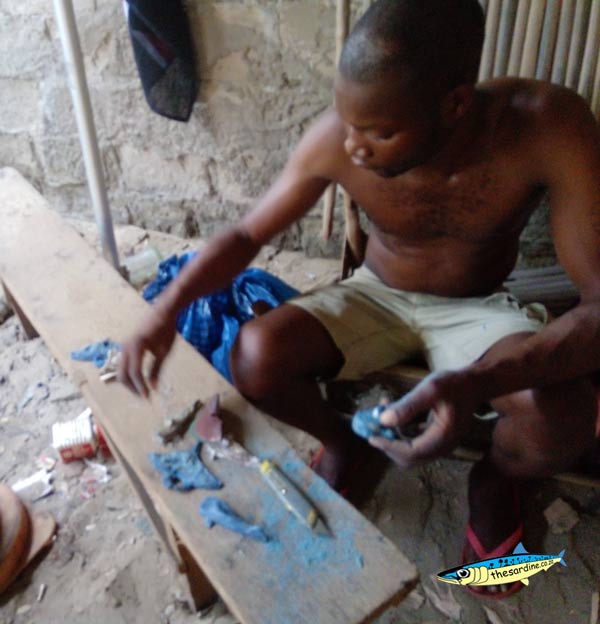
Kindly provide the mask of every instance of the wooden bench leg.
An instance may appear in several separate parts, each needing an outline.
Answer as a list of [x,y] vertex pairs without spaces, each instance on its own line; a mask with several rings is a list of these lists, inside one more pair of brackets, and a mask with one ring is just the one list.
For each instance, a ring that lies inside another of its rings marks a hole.
[[212,585],[189,551],[179,539],[174,530],[169,526],[168,528],[172,533],[178,547],[178,551],[184,564],[185,569],[183,571],[187,579],[189,591],[188,601],[190,608],[193,612],[204,610],[213,604],[218,597],[217,593]]
[[186,576],[189,589],[188,601],[191,611],[199,611],[208,607],[215,601],[218,596],[211,583],[178,537],[171,525],[164,520],[164,515],[157,508],[141,482],[127,461],[103,428],[103,434],[113,455],[123,467],[134,490],[138,496],[156,531],[168,551],[176,563],[178,571]]
[[27,337],[30,339],[36,338],[40,336],[16,301],[12,294],[2,281],[2,285],[6,300],[8,304],[13,310],[18,317]]

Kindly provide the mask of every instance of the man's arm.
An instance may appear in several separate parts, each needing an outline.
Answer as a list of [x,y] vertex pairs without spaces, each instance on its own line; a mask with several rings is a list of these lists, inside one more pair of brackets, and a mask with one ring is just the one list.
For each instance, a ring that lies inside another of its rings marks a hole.
[[543,131],[540,136],[544,137],[539,146],[540,178],[550,192],[551,223],[554,242],[558,259],[580,291],[581,300],[578,306],[552,322],[540,332],[524,342],[508,356],[498,360],[487,359],[470,367],[490,398],[526,388],[539,387],[582,376],[600,369],[600,130],[586,103],[578,96],[566,90],[558,90],[547,105],[548,109],[542,117]]
[[253,209],[240,222],[211,238],[194,259],[188,263],[177,277],[160,296],[137,333],[123,344],[118,379],[136,393],[147,396],[148,390],[142,371],[142,361],[146,350],[155,355],[150,377],[151,384],[155,384],[162,363],[173,343],[178,312],[196,298],[225,287],[242,270],[247,266],[266,242],[300,218],[314,205],[329,183],[328,175],[331,131],[335,121],[330,113],[325,113],[306,133],[289,159],[282,173]]
[[579,96],[565,90],[556,90],[543,105],[539,122],[541,127],[533,130],[540,138],[533,161],[540,167],[536,177],[549,189],[551,205],[551,225],[558,259],[580,291],[581,301],[577,307],[550,323],[540,332],[526,339],[508,353],[486,357],[458,371],[436,373],[427,377],[411,392],[390,407],[381,417],[382,423],[389,426],[399,426],[430,410],[434,411],[434,417],[425,433],[410,444],[373,439],[372,443],[386,452],[400,465],[409,466],[448,451],[468,428],[474,409],[483,402],[524,389],[542,387],[583,376],[600,369],[600,131],[587,105]]

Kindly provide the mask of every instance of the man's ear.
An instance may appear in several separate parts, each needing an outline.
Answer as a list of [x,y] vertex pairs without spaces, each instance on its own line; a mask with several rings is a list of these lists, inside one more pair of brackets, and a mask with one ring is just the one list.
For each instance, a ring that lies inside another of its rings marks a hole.
[[455,88],[446,95],[442,101],[441,108],[441,113],[442,121],[445,126],[452,126],[465,114],[472,104],[474,96],[474,85],[470,84],[463,84]]

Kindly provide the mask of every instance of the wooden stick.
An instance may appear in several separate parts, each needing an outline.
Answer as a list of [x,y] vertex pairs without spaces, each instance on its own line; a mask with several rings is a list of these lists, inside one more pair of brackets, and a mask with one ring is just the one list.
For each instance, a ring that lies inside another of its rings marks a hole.
[[498,37],[494,62],[493,76],[502,76],[506,75],[511,47],[512,35],[515,24],[518,4],[518,0],[503,0]]
[[357,263],[361,264],[364,257],[364,251],[365,236],[360,226],[358,206],[352,200],[348,194],[344,194],[344,212],[346,223],[346,236],[352,253]]
[[546,10],[543,27],[536,72],[536,78],[540,80],[549,80],[550,78],[560,18],[561,0],[548,0]]
[[556,46],[555,51],[551,79],[553,83],[562,85],[565,83],[572,28],[575,14],[575,0],[563,0]]
[[323,198],[323,206],[322,221],[321,238],[326,241],[330,239],[333,228],[334,209],[336,200],[337,190],[336,184],[332,183],[326,188]]
[[[343,190],[343,198],[345,225],[345,240],[342,258],[342,276],[350,271],[356,266],[362,263],[363,255],[363,234],[360,226],[358,214],[358,209],[347,192]],[[337,4],[336,21],[336,53],[340,55],[344,43],[348,35],[350,20],[350,0],[338,0]]]
[[598,591],[592,593],[591,607],[590,620],[590,624],[598,624],[598,620],[600,604],[600,596]]
[[512,76],[518,76],[519,74],[525,39],[526,35],[528,18],[530,9],[530,0],[520,0],[518,6],[513,35],[507,75]]
[[491,78],[493,73],[494,57],[501,12],[501,0],[489,0],[485,28],[485,37],[479,73],[479,80],[483,81]]
[[592,110],[597,119],[600,121],[600,61],[598,61],[596,68],[592,97]]
[[589,13],[591,8],[588,0],[577,0],[568,61],[566,81],[565,84],[568,88],[576,89],[579,81],[579,75],[585,43]]
[[600,2],[595,0],[592,4],[587,33],[587,38],[578,87],[578,91],[588,102],[592,96],[593,83],[598,59],[598,52],[600,44]]
[[535,0],[531,6],[527,26],[527,31],[524,44],[520,70],[519,75],[526,78],[534,78],[536,69],[539,47],[543,24],[546,5],[546,0]]
[[350,0],[337,0],[336,13],[336,67],[339,60],[344,43],[348,35],[350,20]]
[[[349,32],[350,16],[350,0],[337,0],[336,13],[335,57],[335,63],[337,67],[343,46]],[[337,194],[336,184],[332,183],[325,192],[323,202],[322,224],[321,235],[324,240],[329,240],[333,228],[334,210]]]

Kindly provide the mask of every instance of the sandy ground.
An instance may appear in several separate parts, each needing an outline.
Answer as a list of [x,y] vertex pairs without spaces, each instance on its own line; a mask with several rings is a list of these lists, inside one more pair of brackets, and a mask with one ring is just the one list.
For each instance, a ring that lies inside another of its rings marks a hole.
[[[564,548],[568,567],[557,566],[531,579],[531,584],[506,602],[478,601],[462,588],[451,588],[436,581],[430,575],[459,564],[466,518],[465,480],[470,465],[453,460],[441,460],[419,469],[403,473],[391,467],[363,511],[417,566],[422,579],[419,585],[402,605],[385,613],[377,622],[415,624],[456,622],[473,623],[589,623],[593,594],[599,590],[600,566],[600,491],[551,481],[531,484],[525,504],[526,544],[531,552],[557,553]],[[148,623],[173,624],[197,622],[225,624],[236,622],[221,602],[204,614],[190,614],[185,601],[185,586],[134,496],[120,466],[99,456],[96,461],[107,467],[111,478],[107,483],[94,483],[94,468],[78,461],[66,465],[58,461],[54,469],[54,493],[32,504],[34,508],[52,511],[60,526],[56,541],[45,557],[27,570],[0,600],[0,624],[93,624]],[[0,482],[11,485],[37,471],[41,462],[58,456],[51,446],[51,424],[75,418],[87,405],[57,364],[41,339],[27,340],[14,315],[0,324]],[[299,255],[265,250],[258,263],[304,290],[336,277],[336,262],[302,259]],[[165,256],[191,248],[194,243],[129,227],[118,231],[119,246],[123,254],[138,249],[149,241]],[[560,496],[573,508],[578,524],[558,534],[549,530],[543,511]],[[306,458],[315,441],[286,427],[283,431]],[[77,228],[93,241],[94,226],[80,223]],[[46,587],[42,600],[37,600],[42,584]]]

